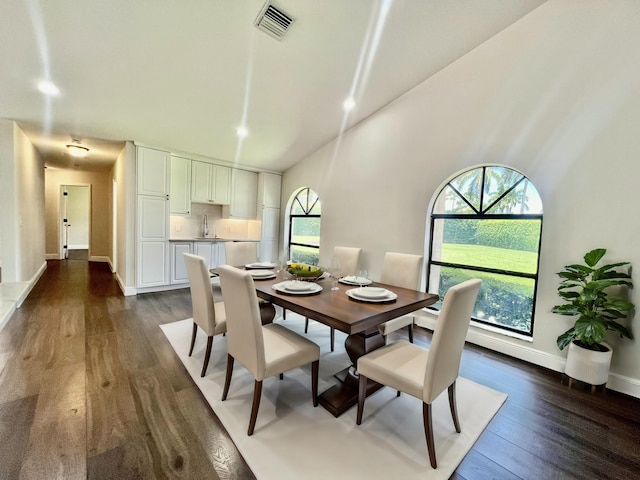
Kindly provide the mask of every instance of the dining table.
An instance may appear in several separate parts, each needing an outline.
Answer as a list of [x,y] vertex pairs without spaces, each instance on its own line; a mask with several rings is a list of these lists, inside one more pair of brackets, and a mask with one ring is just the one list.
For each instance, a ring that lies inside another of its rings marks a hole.
[[[359,287],[337,282],[337,289],[333,290],[331,280],[323,277],[314,283],[322,287],[319,291],[309,294],[291,293],[283,289],[273,289],[287,279],[283,277],[283,272],[278,272],[274,278],[254,279],[256,291],[259,297],[283,308],[294,312],[346,333],[345,349],[351,361],[352,365],[335,375],[339,382],[320,394],[318,400],[321,405],[337,418],[357,403],[358,391],[357,361],[359,357],[384,345],[385,341],[379,330],[379,325],[387,321],[416,311],[433,304],[439,300],[438,295],[375,282],[364,288],[375,287],[384,288],[396,295],[394,299],[379,301],[358,300],[352,294],[352,289]],[[370,380],[367,385],[367,396],[379,389],[383,386]]]

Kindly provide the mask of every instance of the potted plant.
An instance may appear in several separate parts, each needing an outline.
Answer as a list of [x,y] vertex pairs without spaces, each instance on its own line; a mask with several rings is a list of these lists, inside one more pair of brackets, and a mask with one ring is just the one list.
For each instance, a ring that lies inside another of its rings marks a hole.
[[568,265],[558,274],[562,280],[558,288],[558,295],[568,303],[553,307],[552,313],[577,317],[573,326],[557,338],[557,344],[561,351],[569,345],[565,373],[570,377],[594,385],[602,385],[607,383],[612,353],[611,347],[604,342],[607,331],[615,331],[622,337],[632,338],[629,330],[617,321],[627,317],[634,304],[612,293],[610,287],[633,287],[630,275],[618,269],[630,263],[623,262],[598,266],[607,249],[599,248],[587,253],[584,257],[585,265],[577,264]]

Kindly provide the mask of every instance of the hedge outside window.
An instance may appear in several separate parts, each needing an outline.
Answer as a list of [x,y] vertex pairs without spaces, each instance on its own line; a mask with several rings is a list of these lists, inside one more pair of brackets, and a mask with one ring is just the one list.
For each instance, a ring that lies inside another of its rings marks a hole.
[[320,200],[315,192],[306,186],[298,192],[293,199],[290,209],[289,222],[289,240],[290,260],[297,263],[303,263],[313,265],[317,265],[319,261],[320,235],[321,211],[321,204]]
[[[542,203],[537,190],[524,175],[507,167],[497,166],[482,166],[462,173],[446,184],[436,198],[431,216],[431,235],[429,244],[427,281],[429,291],[437,291],[442,299],[449,287],[471,278],[481,278],[483,282],[473,315],[474,321],[532,337],[542,224]],[[438,302],[433,308],[440,308]]]

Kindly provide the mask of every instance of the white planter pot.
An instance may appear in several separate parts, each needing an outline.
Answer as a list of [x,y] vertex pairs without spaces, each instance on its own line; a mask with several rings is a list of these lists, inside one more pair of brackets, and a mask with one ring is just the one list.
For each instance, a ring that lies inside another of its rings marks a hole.
[[607,383],[612,355],[612,350],[610,346],[603,342],[602,345],[609,349],[605,352],[601,352],[585,349],[572,342],[570,342],[565,370],[565,374],[574,379],[579,380],[592,385],[602,385]]

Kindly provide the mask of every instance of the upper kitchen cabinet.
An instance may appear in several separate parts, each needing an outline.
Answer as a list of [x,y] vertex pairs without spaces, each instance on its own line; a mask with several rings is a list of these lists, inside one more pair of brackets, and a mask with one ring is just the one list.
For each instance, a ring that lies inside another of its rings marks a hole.
[[206,203],[228,205],[231,200],[231,168],[219,165],[193,160],[191,164],[191,201],[197,203]]
[[279,175],[262,172],[258,174],[258,201],[257,205],[259,213],[261,208],[280,208],[281,192],[281,176]]
[[175,215],[186,215],[190,214],[191,193],[191,160],[189,159],[173,156],[171,156],[170,183],[170,214]]
[[257,215],[257,203],[258,173],[237,169],[233,169],[232,178],[232,196],[230,206],[224,210],[229,218],[235,218],[256,219]]
[[137,195],[165,196],[169,196],[169,180],[170,154],[163,151],[137,146]]

